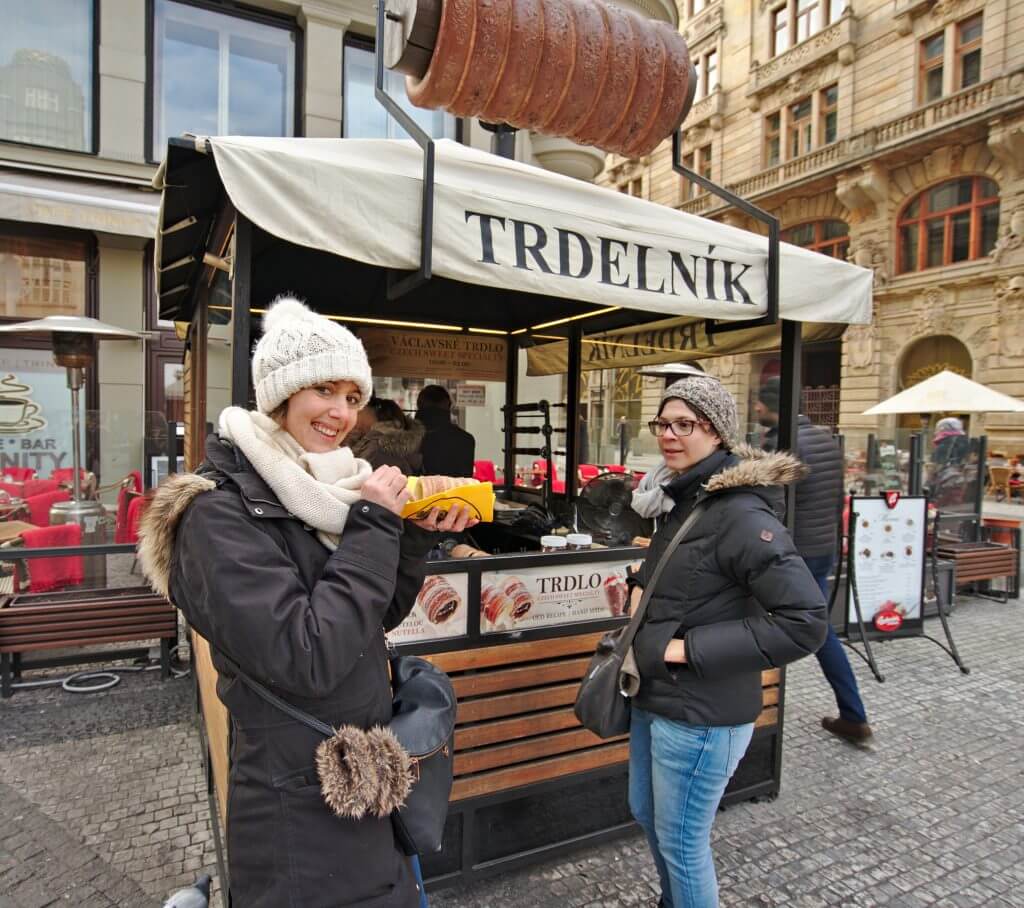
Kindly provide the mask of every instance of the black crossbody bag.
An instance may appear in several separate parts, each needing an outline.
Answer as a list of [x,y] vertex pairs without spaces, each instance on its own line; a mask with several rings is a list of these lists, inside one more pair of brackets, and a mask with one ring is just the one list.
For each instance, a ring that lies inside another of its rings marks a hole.
[[[454,735],[457,701],[451,681],[447,674],[421,657],[392,655],[390,659],[393,697],[393,716],[387,728],[410,757],[412,783],[403,805],[391,811],[390,815],[401,846],[407,854],[433,853],[441,850],[453,777]],[[244,672],[238,671],[238,679],[267,703],[333,742],[341,732],[280,698]],[[328,806],[337,813],[329,798],[325,796]]]
[[626,734],[630,729],[631,700],[639,688],[639,677],[632,649],[633,641],[643,621],[649,601],[672,554],[704,513],[704,503],[697,503],[662,554],[649,582],[646,586],[641,600],[628,625],[610,631],[600,640],[581,683],[574,706],[574,713],[583,726],[603,739]]

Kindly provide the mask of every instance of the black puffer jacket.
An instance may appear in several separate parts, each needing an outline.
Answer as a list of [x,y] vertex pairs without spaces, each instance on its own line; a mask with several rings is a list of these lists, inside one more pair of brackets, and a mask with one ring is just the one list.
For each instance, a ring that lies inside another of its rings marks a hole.
[[[809,470],[808,476],[797,483],[795,499],[796,519],[794,541],[801,556],[807,558],[833,555],[837,552],[838,528],[844,473],[843,457],[839,446],[828,429],[812,424],[807,416],[800,415],[798,419],[797,454],[800,460]],[[764,447],[769,451],[777,449],[777,430],[773,428],[766,435]]]
[[211,437],[200,473],[173,477],[159,489],[146,513],[139,556],[154,587],[169,597],[211,646],[212,659],[219,674],[217,693],[231,715],[232,731],[227,833],[233,904],[247,908],[323,908],[352,905],[380,908],[413,908],[419,902],[408,861],[397,847],[390,818],[339,819],[323,803],[313,755],[322,737],[263,702],[237,679],[238,667],[303,710],[336,727],[347,725],[364,730],[391,721],[392,707],[383,630],[397,626],[409,612],[422,582],[432,534],[404,524],[397,516],[375,504],[361,501],[352,507],[338,548],[330,553],[301,521],[289,513],[237,448]]
[[[819,587],[796,550],[780,518],[783,485],[799,479],[801,464],[789,454],[771,454],[742,446],[734,454],[718,451],[664,487],[677,504],[657,530],[637,580],[641,587],[648,581],[661,555],[698,500],[708,502],[703,515],[671,557],[648,604],[647,614],[633,645],[642,680],[635,704],[659,715],[697,725],[733,725],[753,722],[762,709],[761,672],[815,653],[826,637],[826,611]],[[667,665],[663,652],[672,638],[685,639],[687,664]]]

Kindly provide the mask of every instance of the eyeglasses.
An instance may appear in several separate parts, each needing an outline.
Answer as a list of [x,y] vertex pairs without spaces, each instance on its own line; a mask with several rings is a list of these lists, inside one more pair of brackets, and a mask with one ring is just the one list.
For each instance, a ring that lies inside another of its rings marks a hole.
[[699,421],[682,418],[667,421],[656,419],[649,422],[648,427],[651,433],[657,437],[662,437],[670,427],[672,434],[677,437],[683,437],[690,436],[693,432],[695,427],[703,424]]

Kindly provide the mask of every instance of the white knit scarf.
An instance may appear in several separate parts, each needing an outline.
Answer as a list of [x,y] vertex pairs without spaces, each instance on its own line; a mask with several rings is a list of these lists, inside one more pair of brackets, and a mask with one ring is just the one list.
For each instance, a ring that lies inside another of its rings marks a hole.
[[672,510],[675,505],[675,501],[663,491],[662,487],[670,482],[678,474],[671,470],[663,461],[656,468],[647,472],[632,494],[632,509],[643,517],[650,518],[656,518]]
[[318,538],[325,547],[332,551],[336,549],[347,519],[349,508],[361,497],[360,488],[373,472],[369,462],[355,457],[347,446],[324,453],[306,452],[292,436],[267,415],[231,406],[222,411],[219,422],[220,435],[238,447],[288,511],[316,530]]

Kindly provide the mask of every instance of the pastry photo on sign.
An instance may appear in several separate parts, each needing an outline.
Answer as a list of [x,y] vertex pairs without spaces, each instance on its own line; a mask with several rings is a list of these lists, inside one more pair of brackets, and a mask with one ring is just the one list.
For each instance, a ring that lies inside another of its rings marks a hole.
[[463,605],[462,597],[442,574],[427,577],[417,597],[416,604],[422,612],[427,622],[432,625],[439,625],[444,624],[452,619]]
[[513,576],[502,578],[501,582],[486,584],[481,591],[481,614],[486,624],[495,629],[512,629],[517,622],[528,614],[534,605],[533,596],[520,578]]

